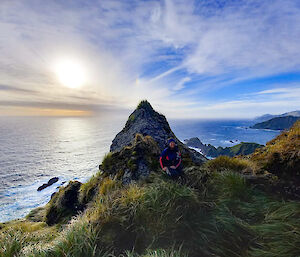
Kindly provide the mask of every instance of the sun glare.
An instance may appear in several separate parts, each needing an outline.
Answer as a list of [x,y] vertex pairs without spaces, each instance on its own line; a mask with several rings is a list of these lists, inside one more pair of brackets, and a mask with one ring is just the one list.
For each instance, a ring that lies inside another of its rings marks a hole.
[[77,62],[72,60],[65,60],[58,62],[55,67],[55,71],[58,78],[60,82],[61,83],[65,86],[71,88],[78,88],[82,86],[83,86],[86,81],[86,75],[84,69],[81,64]]

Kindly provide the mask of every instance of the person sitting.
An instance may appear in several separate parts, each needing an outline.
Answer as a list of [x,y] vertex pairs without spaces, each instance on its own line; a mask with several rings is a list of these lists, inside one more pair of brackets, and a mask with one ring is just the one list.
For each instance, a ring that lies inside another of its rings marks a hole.
[[160,163],[161,167],[171,178],[176,179],[180,176],[183,176],[181,165],[181,155],[176,144],[175,140],[172,138],[168,140],[168,148],[164,149],[160,157]]

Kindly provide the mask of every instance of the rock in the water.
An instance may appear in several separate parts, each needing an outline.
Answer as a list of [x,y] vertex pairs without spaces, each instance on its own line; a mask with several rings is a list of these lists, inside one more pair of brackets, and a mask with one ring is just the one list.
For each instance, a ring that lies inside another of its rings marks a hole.
[[52,178],[47,182],[49,183],[45,183],[38,188],[37,191],[40,191],[52,185],[58,181],[59,179],[58,177],[54,177]]

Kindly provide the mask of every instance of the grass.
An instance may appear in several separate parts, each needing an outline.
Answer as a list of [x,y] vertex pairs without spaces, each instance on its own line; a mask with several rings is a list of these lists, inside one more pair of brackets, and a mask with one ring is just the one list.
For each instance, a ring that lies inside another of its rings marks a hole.
[[164,249],[152,250],[147,250],[147,252],[145,254],[141,255],[139,255],[133,252],[126,252],[125,256],[128,257],[187,257],[188,255],[182,252],[180,248],[178,249],[180,250],[168,249],[169,250]]
[[25,256],[30,256],[30,252],[34,249],[47,246],[53,242],[58,235],[58,231],[56,227],[51,227],[47,226],[44,222],[32,222],[24,220],[19,220],[15,221],[9,222],[2,224],[2,228],[0,231],[0,257]]
[[289,131],[284,131],[278,136],[274,139],[267,143],[265,147],[260,149],[257,149],[255,153],[251,156],[251,160],[255,162],[259,165],[261,169],[266,170],[280,177],[286,178],[297,177],[299,178],[300,174],[300,121],[297,121]]
[[[0,256],[38,256],[47,257],[86,256],[169,257],[188,256],[192,257],[207,256],[229,257],[233,256],[256,257],[260,256],[267,257],[281,256],[290,257],[300,256],[300,202],[282,200],[278,196],[274,197],[247,184],[243,176],[246,170],[256,171],[256,164],[252,159],[232,158],[221,156],[200,166],[191,166],[185,169],[187,178],[186,184],[178,183],[159,173],[152,173],[148,178],[124,186],[118,176],[118,172],[112,172],[108,177],[99,172],[83,185],[71,181],[70,186],[61,188],[46,207],[33,210],[26,219],[0,224]],[[124,165],[128,167],[128,160],[151,147],[153,142],[150,138],[137,135],[134,145],[123,149]],[[86,208],[82,213],[69,207],[68,199],[78,195],[77,204],[85,204]],[[51,212],[59,220],[58,224],[50,226],[41,220]],[[110,154],[102,162],[113,170],[115,165],[111,159],[115,158]],[[154,152],[149,161],[153,159]],[[71,220],[65,219],[73,216]]]
[[205,167],[210,171],[212,172],[214,171],[218,172],[228,170],[230,170],[243,173],[245,171],[250,169],[253,173],[256,169],[255,164],[249,160],[240,158],[233,158],[226,156],[220,156],[216,158],[205,163]]
[[66,187],[60,187],[59,191],[56,193],[54,195],[46,206],[45,215],[45,220],[48,225],[52,225],[54,224],[67,222],[70,218],[78,212],[81,208],[78,197],[79,197],[79,192],[81,185],[81,183],[77,181],[70,181]]
[[81,185],[79,192],[79,202],[83,205],[85,205],[89,203],[93,198],[97,192],[97,189],[102,179],[102,173],[99,171],[98,173],[94,175],[85,183]]
[[[197,183],[192,187],[175,183],[158,174],[154,174],[145,182],[123,186],[116,179],[104,178],[99,185],[96,195],[85,212],[79,215],[66,226],[48,226],[42,222],[21,221],[2,225],[1,233],[1,247],[0,256],[105,256],[148,256],[174,257],[181,256],[281,256],[291,257],[300,255],[300,206],[298,202],[290,201],[286,202],[273,198],[258,190],[247,185],[241,175],[231,171],[211,172],[204,186],[198,188]],[[189,173],[196,172],[197,168]]]
[[105,155],[102,162],[102,166],[103,170],[106,170],[110,168],[113,162],[112,153],[110,152],[106,154]]

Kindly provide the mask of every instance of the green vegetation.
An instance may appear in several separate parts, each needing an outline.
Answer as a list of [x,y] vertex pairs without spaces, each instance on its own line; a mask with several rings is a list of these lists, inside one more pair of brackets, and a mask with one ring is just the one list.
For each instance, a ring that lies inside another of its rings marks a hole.
[[247,158],[233,158],[222,156],[208,162],[201,166],[190,165],[185,167],[186,181],[174,181],[170,179],[153,166],[153,171],[147,178],[131,181],[130,185],[122,183],[122,175],[129,166],[137,164],[141,157],[146,156],[144,160],[149,166],[157,157],[157,146],[151,137],[137,135],[132,145],[125,147],[120,151],[109,154],[104,160],[102,166],[103,171],[96,174],[87,183],[71,182],[56,193],[46,207],[33,210],[25,219],[0,224],[0,256],[53,257],[95,256],[110,257],[116,256],[139,257],[218,256],[271,257],[278,256],[291,257],[300,256],[300,205],[298,201],[283,199],[278,195],[271,194],[260,187],[249,185],[246,175],[250,170],[255,178],[255,172],[267,167],[271,171],[274,153],[280,154],[281,175],[297,176],[290,164],[298,165],[299,147],[300,123],[297,123],[290,131],[279,136]]
[[104,157],[104,158],[102,162],[102,168],[105,170],[109,169],[109,168],[113,163],[112,153],[111,152],[107,153]]
[[[238,155],[247,155],[252,153],[257,149],[262,147],[264,146],[259,144],[253,143],[243,142],[241,143],[231,147],[229,147],[230,151],[230,154],[227,155],[232,157]],[[226,147],[224,150],[225,150],[228,148]]]
[[204,164],[210,171],[223,171],[230,170],[234,171],[239,172],[249,171],[249,169],[254,172],[256,168],[255,169],[255,164],[249,160],[240,158],[231,158],[227,156],[220,156]]
[[15,224],[4,224],[1,230],[1,249],[0,256],[48,256],[107,256],[112,253],[116,256],[122,253],[126,256],[272,256],[298,256],[300,252],[300,207],[298,202],[290,201],[286,202],[272,197],[248,185],[243,177],[234,171],[213,172],[207,173],[207,167],[200,168],[196,167],[187,174],[198,173],[203,183],[195,183],[194,179],[189,180],[185,186],[169,180],[159,174],[153,174],[145,181],[123,187],[118,179],[102,178],[95,196],[84,213],[79,215],[66,226],[49,226],[42,222],[19,221]]
[[77,181],[70,181],[66,187],[61,187],[58,192],[54,194],[54,195],[47,205],[46,210],[45,220],[48,225],[52,225],[58,223],[67,221],[81,209],[78,198],[78,193],[81,186],[81,183]]
[[247,155],[251,154],[258,148],[260,148],[264,146],[256,143],[242,142],[239,144],[235,145],[231,147],[227,147],[223,148],[224,147],[219,147],[217,148],[210,144],[203,144],[200,140],[199,138],[195,137],[187,140],[185,140],[186,144],[191,147],[195,147],[201,150],[202,153],[207,156],[212,157],[217,157],[223,155],[233,157],[239,155]]
[[141,100],[136,109],[142,109],[142,108],[147,110],[154,111],[153,108],[150,103],[146,100]]
[[148,168],[147,172],[150,173],[150,169],[154,170],[158,168],[158,158],[160,154],[160,150],[157,144],[152,137],[148,136],[144,136],[140,134],[136,134],[131,146],[122,147],[124,148],[121,151],[117,152],[111,152],[107,154],[104,158],[100,169],[103,170],[106,175],[119,176],[121,180],[125,172],[129,173],[131,178],[137,178],[141,175],[136,173],[138,166],[144,164]]
[[281,133],[280,135],[266,144],[266,147],[259,149],[251,156],[251,160],[257,163],[262,170],[265,170],[277,175],[278,177],[283,178],[299,178],[300,174],[300,120],[294,124],[294,125],[289,131]]

